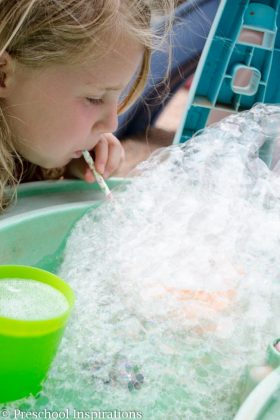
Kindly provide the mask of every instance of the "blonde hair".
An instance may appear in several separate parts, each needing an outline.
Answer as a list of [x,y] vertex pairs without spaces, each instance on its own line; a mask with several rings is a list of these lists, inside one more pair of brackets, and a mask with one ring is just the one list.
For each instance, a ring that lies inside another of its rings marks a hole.
[[[0,0],[0,57],[6,51],[15,59],[25,65],[33,68],[62,63],[79,63],[89,57],[94,58],[108,50],[108,46],[114,44],[116,31],[124,32],[132,37],[144,47],[144,53],[142,66],[132,88],[119,107],[119,112],[123,112],[139,95],[143,89],[148,75],[151,51],[159,46],[163,38],[163,33],[167,34],[171,26],[173,6],[173,0]],[[7,206],[12,197],[5,197],[5,188],[10,185],[10,191],[14,190],[19,180],[15,175],[15,160],[22,162],[14,147],[13,137],[4,114],[3,107],[0,99],[0,210]],[[150,23],[153,15],[167,15],[166,26],[160,36],[153,33]]]

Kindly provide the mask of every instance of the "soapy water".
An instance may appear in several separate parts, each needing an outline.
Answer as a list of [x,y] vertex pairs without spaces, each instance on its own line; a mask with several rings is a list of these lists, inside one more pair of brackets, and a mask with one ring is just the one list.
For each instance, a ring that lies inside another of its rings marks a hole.
[[278,297],[280,292],[279,273],[280,249],[280,180],[275,161],[271,170],[258,156],[258,151],[265,141],[270,142],[277,138],[280,121],[280,107],[259,105],[250,111],[231,116],[182,145],[168,147],[155,153],[135,170],[131,182],[109,202],[88,213],[77,223],[70,236],[66,247],[64,260],[59,273],[75,289],[76,305],[57,357],[38,399],[31,398],[9,406],[35,410],[131,410],[141,412],[144,419],[232,419],[243,401],[246,384],[246,371],[252,366],[262,365],[267,345],[279,335],[280,306]]
[[62,293],[51,286],[34,280],[29,279],[21,280],[23,279],[12,278],[14,279],[0,280],[0,317],[4,317],[12,319],[31,321],[40,320],[46,320],[61,316],[70,308],[67,300]]

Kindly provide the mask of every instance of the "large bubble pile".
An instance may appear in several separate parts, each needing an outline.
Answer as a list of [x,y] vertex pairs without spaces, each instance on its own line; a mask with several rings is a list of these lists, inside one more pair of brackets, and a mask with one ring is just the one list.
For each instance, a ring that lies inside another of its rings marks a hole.
[[259,149],[268,151],[277,139],[280,122],[280,107],[259,105],[250,111],[229,117],[186,143],[160,150],[136,169],[130,183],[109,202],[90,212],[79,221],[72,232],[67,244],[64,261],[59,274],[71,284],[76,294],[76,306],[56,360],[39,398],[26,400],[22,408],[61,410],[132,410],[142,412],[143,419],[232,419],[245,396],[247,370],[254,366],[262,365],[268,344],[280,334],[279,275],[280,247],[280,180],[275,157],[270,169],[259,157]]

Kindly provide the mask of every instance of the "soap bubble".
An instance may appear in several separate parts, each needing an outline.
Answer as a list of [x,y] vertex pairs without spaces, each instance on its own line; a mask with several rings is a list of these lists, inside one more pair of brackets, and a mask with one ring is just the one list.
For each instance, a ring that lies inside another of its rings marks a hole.
[[0,286],[0,316],[3,317],[20,320],[46,320],[61,316],[69,309],[69,305],[63,294],[54,288],[47,284],[32,280],[16,278],[6,280],[1,279]]
[[80,410],[139,410],[144,418],[161,419],[232,419],[244,397],[247,367],[262,365],[267,345],[279,334],[279,305],[280,217],[280,183],[277,160],[272,152],[276,150],[280,125],[280,107],[259,105],[249,111],[231,116],[201,133],[182,145],[174,145],[156,152],[133,172],[129,184],[114,194],[114,199],[89,212],[77,223],[68,240],[63,263],[59,274],[72,285],[76,295],[76,305],[57,357],[39,399],[28,399],[29,406],[37,410],[44,407],[55,410],[75,409]]

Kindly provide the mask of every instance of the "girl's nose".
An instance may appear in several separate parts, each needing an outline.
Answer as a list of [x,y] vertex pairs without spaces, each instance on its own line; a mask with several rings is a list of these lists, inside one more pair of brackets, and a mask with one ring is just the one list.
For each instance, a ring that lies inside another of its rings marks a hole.
[[118,124],[118,116],[117,109],[118,111],[118,106],[117,101],[116,103],[107,107],[101,115],[99,120],[95,125],[95,130],[96,128],[99,132],[106,133],[112,133],[117,130]]

